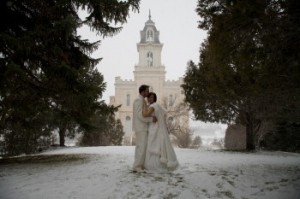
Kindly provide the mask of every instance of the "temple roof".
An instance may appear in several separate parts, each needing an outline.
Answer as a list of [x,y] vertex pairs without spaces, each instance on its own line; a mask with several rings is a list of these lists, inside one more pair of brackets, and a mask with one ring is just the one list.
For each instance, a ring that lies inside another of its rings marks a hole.
[[[159,32],[155,26],[155,24],[151,19],[151,13],[149,10],[149,18],[145,23],[145,25],[142,31],[140,31],[141,40],[140,43],[160,43],[159,38]],[[152,39],[149,39],[149,36],[152,36]],[[147,33],[147,31],[151,31]],[[152,35],[151,33],[152,30]]]

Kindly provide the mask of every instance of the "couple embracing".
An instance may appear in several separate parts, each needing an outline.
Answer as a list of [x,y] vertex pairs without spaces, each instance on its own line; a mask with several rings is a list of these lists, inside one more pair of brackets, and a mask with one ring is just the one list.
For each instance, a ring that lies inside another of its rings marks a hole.
[[133,106],[133,129],[136,134],[136,140],[135,157],[133,167],[133,172],[147,172],[164,173],[169,172],[174,170],[178,167],[178,163],[177,158],[170,140],[165,121],[164,116],[164,110],[160,105],[156,103],[157,97],[153,92],[149,93],[149,85],[141,85],[139,88],[139,97],[134,101]]

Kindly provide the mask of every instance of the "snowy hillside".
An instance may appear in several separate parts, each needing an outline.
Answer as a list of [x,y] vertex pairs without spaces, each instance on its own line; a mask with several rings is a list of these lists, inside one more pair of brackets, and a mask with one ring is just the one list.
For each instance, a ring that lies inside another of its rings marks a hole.
[[180,198],[184,199],[203,198],[249,198],[273,199],[277,198],[300,199],[300,154],[279,152],[262,152],[250,153],[185,149],[175,148],[181,167],[172,174],[135,174],[130,172],[133,161],[134,147],[130,146],[120,146],[118,147],[88,147],[84,148],[74,147],[58,149],[46,152],[41,156],[23,157],[22,163],[0,163],[0,199],[65,199],[69,198],[102,199],[131,199],[144,198],[161,199]]

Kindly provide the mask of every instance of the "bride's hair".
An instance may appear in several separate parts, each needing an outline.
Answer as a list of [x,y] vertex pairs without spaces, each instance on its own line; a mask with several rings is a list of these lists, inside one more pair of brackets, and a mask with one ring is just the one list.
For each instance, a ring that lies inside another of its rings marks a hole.
[[148,96],[148,99],[152,94],[154,98],[154,102],[158,101],[157,100],[157,96],[156,93],[152,92],[150,92]]

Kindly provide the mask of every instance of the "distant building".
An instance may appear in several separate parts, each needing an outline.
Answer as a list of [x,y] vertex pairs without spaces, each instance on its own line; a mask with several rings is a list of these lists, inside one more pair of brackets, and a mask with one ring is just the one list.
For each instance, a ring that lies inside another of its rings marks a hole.
[[[165,76],[166,72],[165,67],[161,62],[161,54],[163,45],[159,39],[159,32],[155,26],[155,23],[151,20],[151,16],[149,13],[149,18],[146,22],[144,28],[140,33],[140,41],[137,45],[137,50],[139,54],[139,62],[135,67],[133,72],[134,74],[134,80],[122,80],[120,76],[115,78],[115,96],[110,96],[110,105],[116,105],[114,106],[122,105],[116,115],[117,118],[120,119],[124,127],[125,134],[124,139],[124,145],[131,145],[134,137],[134,132],[132,132],[132,117],[133,101],[138,95],[138,89],[140,85],[145,84],[150,86],[150,91],[157,93],[157,102],[165,105],[163,106],[170,110],[170,109],[183,101],[184,97],[183,91],[180,86],[183,82],[183,77],[175,81],[166,81]],[[188,121],[188,115],[186,115],[185,121]]]

